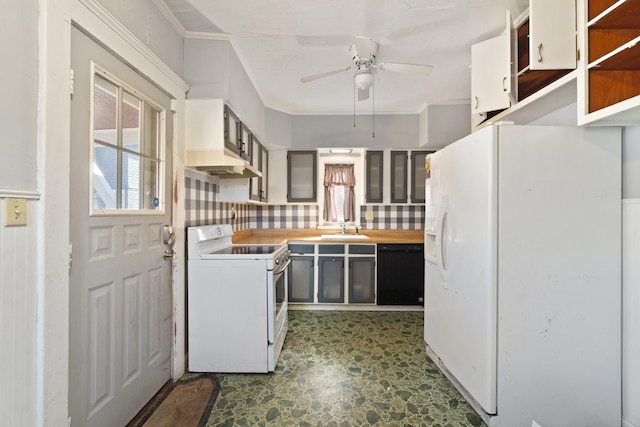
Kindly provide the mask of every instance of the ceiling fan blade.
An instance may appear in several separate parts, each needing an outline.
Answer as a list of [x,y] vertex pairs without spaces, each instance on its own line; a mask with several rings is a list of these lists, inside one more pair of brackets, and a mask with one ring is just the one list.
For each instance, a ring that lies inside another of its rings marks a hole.
[[304,83],[330,76],[336,74],[346,71],[350,70],[352,66],[348,66],[346,67],[326,72],[316,74],[308,76],[301,78],[301,82]]
[[354,44],[357,56],[361,59],[370,59],[373,54],[374,57],[377,53],[378,43],[368,37],[356,36],[354,39]]
[[370,92],[369,94],[369,88],[366,89],[358,89],[358,101],[361,101],[369,99]]
[[395,63],[390,62],[386,63],[381,63],[376,66],[381,70],[397,72],[413,74],[417,74],[428,75],[432,72],[434,66],[428,65],[413,64],[403,63]]

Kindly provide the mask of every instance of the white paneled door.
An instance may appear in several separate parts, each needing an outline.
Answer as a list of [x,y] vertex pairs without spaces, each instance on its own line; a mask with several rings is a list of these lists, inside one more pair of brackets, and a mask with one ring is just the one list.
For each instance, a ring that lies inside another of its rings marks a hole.
[[172,116],[169,97],[143,77],[75,27],[72,32],[73,93],[71,107],[71,165],[70,224],[72,259],[70,267],[70,348],[69,410],[72,426],[124,426],[170,378],[171,318],[171,259],[162,255],[172,248],[164,242],[163,225],[171,223],[171,156]]

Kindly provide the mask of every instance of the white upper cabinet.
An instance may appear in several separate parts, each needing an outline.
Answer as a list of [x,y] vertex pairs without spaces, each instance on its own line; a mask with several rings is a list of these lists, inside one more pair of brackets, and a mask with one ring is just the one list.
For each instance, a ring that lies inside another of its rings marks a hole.
[[529,32],[530,70],[537,70],[576,69],[576,9],[574,0],[530,0],[529,19],[530,23]]
[[473,115],[508,108],[516,97],[514,49],[514,30],[510,14],[507,10],[505,31],[500,36],[472,45],[471,52],[472,69],[471,74],[471,88],[472,92],[471,103],[471,110]]
[[[488,123],[498,120],[513,120],[519,123],[528,123],[520,120],[534,120],[576,101],[575,88],[575,73],[571,74],[577,65],[576,5],[574,0],[530,0],[528,9],[513,23],[508,12],[505,31],[498,37],[472,45],[472,95],[471,99],[472,121],[472,129],[476,130]],[[550,92],[562,87],[559,96],[549,96]],[[572,92],[568,82],[574,80]],[[511,114],[520,111],[516,116]]]

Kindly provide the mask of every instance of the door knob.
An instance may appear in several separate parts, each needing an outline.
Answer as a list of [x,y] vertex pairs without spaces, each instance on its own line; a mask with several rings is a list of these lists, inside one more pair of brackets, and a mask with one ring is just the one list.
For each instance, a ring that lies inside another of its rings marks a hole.
[[164,225],[163,228],[162,233],[163,243],[167,245],[171,245],[174,243],[175,239],[175,234],[174,229],[172,225]]

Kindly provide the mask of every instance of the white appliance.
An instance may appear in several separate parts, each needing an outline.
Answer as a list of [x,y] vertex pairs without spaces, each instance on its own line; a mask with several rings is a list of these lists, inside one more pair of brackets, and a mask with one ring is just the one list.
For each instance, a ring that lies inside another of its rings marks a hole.
[[232,244],[233,231],[231,225],[211,225],[187,228],[188,260],[188,332],[189,372],[233,372],[242,373],[274,371],[288,330],[287,307],[287,269],[289,262],[287,245],[240,245]]
[[488,126],[427,157],[425,248],[425,340],[428,353],[489,426],[583,426],[613,426],[621,424],[621,131],[617,128],[591,128],[501,125]]

